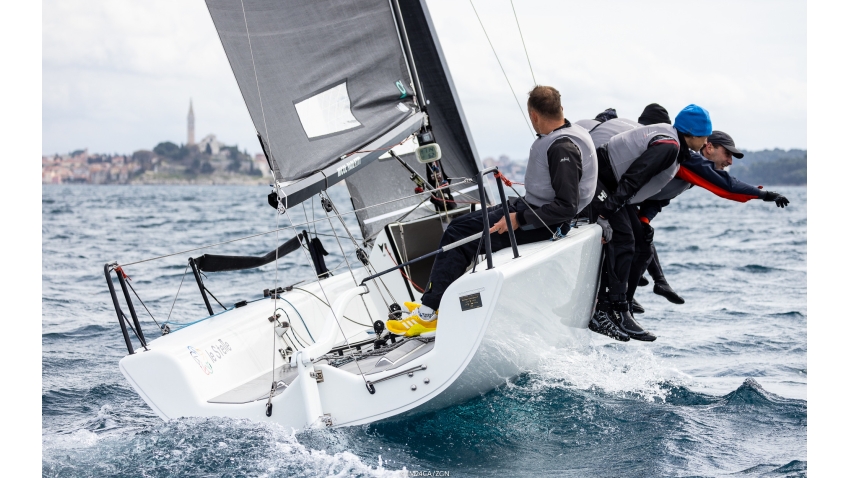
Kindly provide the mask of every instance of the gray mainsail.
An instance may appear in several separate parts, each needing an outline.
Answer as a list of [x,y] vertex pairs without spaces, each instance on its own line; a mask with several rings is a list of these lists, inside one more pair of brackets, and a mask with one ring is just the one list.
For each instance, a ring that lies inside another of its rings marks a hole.
[[[318,182],[327,188],[329,172],[334,172],[338,180],[369,164],[364,155],[340,163],[343,155],[368,147],[380,137],[390,142],[399,136],[403,138],[419,128],[421,121],[412,97],[411,77],[396,28],[393,12],[388,0],[285,0],[206,0],[208,8],[254,124],[278,181],[285,182],[311,178],[302,187]],[[307,191],[290,198],[291,205],[300,201]],[[293,195],[303,188],[288,188]]]
[[[425,99],[429,122],[442,151],[442,164],[449,178],[474,177],[480,168],[480,161],[434,27],[424,0],[399,0],[400,10]],[[346,178],[346,183],[354,205],[357,209],[411,195],[415,185],[409,180],[409,173],[395,160],[391,158],[370,163],[363,173]],[[420,196],[359,211],[357,215],[364,238],[370,237],[386,225],[419,204],[424,197]],[[425,168],[417,163],[413,155],[403,155],[403,159],[424,177]],[[407,217],[423,216],[429,209],[420,208]],[[427,200],[424,205],[431,206]]]

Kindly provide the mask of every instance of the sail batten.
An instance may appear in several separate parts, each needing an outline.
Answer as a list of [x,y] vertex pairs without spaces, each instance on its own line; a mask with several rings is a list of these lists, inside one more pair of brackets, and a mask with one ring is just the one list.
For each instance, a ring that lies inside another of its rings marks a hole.
[[[386,153],[385,147],[398,143],[410,136],[421,128],[424,117],[424,113],[416,113],[365,147],[365,152],[351,155],[299,181],[287,184],[281,187],[283,207],[291,207],[304,201],[335,184],[343,180],[347,181],[359,176],[356,174],[374,162],[382,155]],[[381,181],[380,178],[372,178],[371,185],[373,189],[388,188],[389,184]],[[364,207],[375,203],[370,203],[359,206]]]
[[418,110],[409,94],[411,79],[396,29],[393,11],[387,0],[285,0],[206,0],[208,8],[255,127],[263,142],[278,181],[294,181],[306,178],[340,161],[342,157],[367,145],[410,118]]

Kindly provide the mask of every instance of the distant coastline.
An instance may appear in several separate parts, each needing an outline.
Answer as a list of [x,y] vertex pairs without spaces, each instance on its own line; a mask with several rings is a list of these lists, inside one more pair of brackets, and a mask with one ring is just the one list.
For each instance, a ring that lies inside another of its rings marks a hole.
[[[140,150],[128,155],[89,153],[87,149],[78,150],[66,155],[42,156],[42,184],[212,185],[268,185],[272,180],[271,171],[263,154],[250,155],[236,146],[227,146],[217,141],[214,135],[209,135],[196,144],[186,146],[163,141],[151,150]],[[807,185],[807,151],[799,149],[774,150],[744,151],[746,157],[735,160],[729,171],[737,179],[755,185]],[[510,179],[520,180],[524,177],[527,159],[515,160],[503,155],[497,158],[483,158],[484,167],[496,166]]]
[[743,150],[744,158],[734,160],[733,164],[729,169],[730,174],[740,180],[751,184],[788,185],[807,185],[807,150],[795,149],[788,150],[774,149],[773,150],[751,151]]
[[196,144],[177,144],[169,142],[158,143],[152,150],[140,150],[130,154],[109,154],[91,153],[86,149],[77,150],[64,155],[42,156],[42,184],[148,184],[259,185],[268,185],[273,178],[264,154],[250,156],[246,150],[240,151],[238,146],[229,146],[217,141],[215,135],[208,135]]

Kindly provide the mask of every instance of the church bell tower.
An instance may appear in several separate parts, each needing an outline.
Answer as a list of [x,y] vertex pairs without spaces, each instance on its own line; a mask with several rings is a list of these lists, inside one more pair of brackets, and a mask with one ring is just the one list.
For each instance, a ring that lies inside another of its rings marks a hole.
[[193,112],[192,101],[190,98],[190,106],[187,119],[187,128],[188,132],[187,145],[194,145],[195,143],[194,113]]

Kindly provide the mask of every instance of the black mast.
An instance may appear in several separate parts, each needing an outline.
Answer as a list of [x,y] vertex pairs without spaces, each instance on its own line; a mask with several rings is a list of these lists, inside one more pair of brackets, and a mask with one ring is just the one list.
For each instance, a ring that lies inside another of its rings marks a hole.
[[404,54],[407,59],[410,68],[413,81],[416,92],[415,98],[420,108],[420,110],[427,113],[427,102],[422,88],[409,42],[408,37],[403,18],[402,17],[398,0],[392,0],[391,5],[394,14],[399,35],[401,39]]

